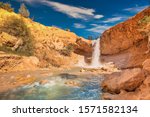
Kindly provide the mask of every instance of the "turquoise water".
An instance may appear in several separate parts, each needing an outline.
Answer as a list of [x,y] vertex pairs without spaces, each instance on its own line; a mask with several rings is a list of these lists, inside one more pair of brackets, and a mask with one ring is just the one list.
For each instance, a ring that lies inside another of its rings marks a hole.
[[[61,74],[63,75],[59,75],[45,78],[47,81],[47,83],[43,84],[39,84],[41,83],[37,81],[32,84],[26,85],[2,94],[0,94],[0,99],[4,99],[23,100],[99,100],[101,92],[100,83],[102,79],[101,76],[85,77],[81,77],[73,75],[65,74]],[[75,86],[74,86],[66,84],[66,82],[71,82],[75,82],[75,83],[79,85]],[[40,80],[39,78],[38,80]]]

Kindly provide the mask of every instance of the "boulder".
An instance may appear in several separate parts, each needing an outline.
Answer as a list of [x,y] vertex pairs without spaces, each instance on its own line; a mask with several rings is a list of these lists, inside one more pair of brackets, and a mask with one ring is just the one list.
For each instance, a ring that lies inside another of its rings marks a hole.
[[81,85],[79,82],[71,80],[67,81],[64,83],[68,86],[75,87],[80,87]]
[[140,68],[133,68],[135,69],[130,69],[124,70],[121,72],[113,73],[110,75],[106,75],[104,81],[102,83],[102,85],[101,85],[104,91],[112,93],[120,93],[121,90],[132,91],[133,91],[138,87],[141,85],[145,78],[144,73]]
[[105,100],[138,100],[138,98],[137,93],[133,92],[127,92],[123,90],[120,91],[122,92],[118,94],[114,94],[106,93],[102,94],[101,98]]
[[122,90],[121,91],[119,94],[117,94],[103,93],[101,96],[101,98],[107,100],[150,100],[150,77],[147,77],[141,85],[141,86],[136,89],[135,91],[131,92],[129,92]]
[[82,55],[87,56],[85,57],[91,56],[93,50],[92,47],[92,42],[90,40],[86,40],[82,38],[77,38],[77,39],[74,45],[74,52],[80,55]]

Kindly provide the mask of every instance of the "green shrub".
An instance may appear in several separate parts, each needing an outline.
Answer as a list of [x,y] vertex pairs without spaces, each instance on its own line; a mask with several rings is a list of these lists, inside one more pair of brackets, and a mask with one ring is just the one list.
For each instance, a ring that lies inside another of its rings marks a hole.
[[33,45],[33,37],[30,32],[30,30],[26,25],[23,19],[21,18],[19,18],[12,16],[10,17],[9,17],[7,21],[5,21],[4,25],[0,30],[0,32],[5,32],[9,34],[14,36],[19,39],[22,39],[23,43],[23,45],[22,45],[16,50],[15,51],[19,54],[27,55],[28,56],[33,55],[34,46]]
[[139,21],[139,24],[143,24],[141,23],[148,24],[146,23],[150,22],[150,16],[146,15],[147,16],[143,16],[145,17]]
[[15,9],[11,8],[11,4],[7,3],[0,2],[0,8],[4,9],[10,12],[13,12],[14,10]]
[[92,36],[88,36],[88,40],[93,40],[93,37]]
[[67,28],[66,31],[70,32],[70,29]]
[[61,54],[65,55],[66,56],[71,56],[71,54],[74,50],[74,46],[71,44],[70,44],[67,46],[62,50],[61,49]]

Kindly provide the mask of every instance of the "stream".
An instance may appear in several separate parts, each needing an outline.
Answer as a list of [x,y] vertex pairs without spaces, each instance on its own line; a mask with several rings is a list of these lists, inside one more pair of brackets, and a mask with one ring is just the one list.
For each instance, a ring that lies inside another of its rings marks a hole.
[[98,100],[102,98],[100,98],[101,92],[100,83],[102,80],[102,76],[84,75],[76,75],[68,73],[60,73],[62,74],[57,74],[52,76],[48,76],[43,80],[46,80],[46,83],[40,83],[40,82],[43,78],[42,77],[38,77],[35,82],[10,90],[4,93],[0,93],[0,99],[4,99],[8,100],[12,99],[13,100]]

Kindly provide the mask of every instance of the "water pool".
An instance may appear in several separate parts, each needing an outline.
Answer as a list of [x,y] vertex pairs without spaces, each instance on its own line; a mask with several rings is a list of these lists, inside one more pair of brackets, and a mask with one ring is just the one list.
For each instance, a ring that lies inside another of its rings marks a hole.
[[[39,79],[35,82],[31,84],[26,85],[15,89],[13,89],[7,92],[0,94],[0,99],[4,99],[23,100],[99,100],[100,98],[101,93],[100,82],[102,81],[102,77],[100,76],[94,76],[82,77],[74,75],[64,74],[60,74],[62,75],[53,76],[45,78],[48,81],[44,84],[41,84],[39,81],[42,79]],[[73,81],[73,84],[70,84],[70,82],[72,83]]]

